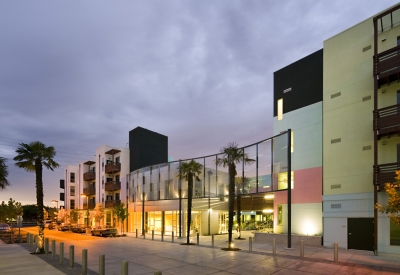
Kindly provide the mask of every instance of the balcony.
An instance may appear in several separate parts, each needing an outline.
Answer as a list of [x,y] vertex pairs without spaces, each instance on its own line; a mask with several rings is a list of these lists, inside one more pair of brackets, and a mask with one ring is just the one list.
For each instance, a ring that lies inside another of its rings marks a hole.
[[121,163],[113,162],[111,162],[105,165],[105,172],[107,173],[111,173],[120,172],[121,170]]
[[377,77],[379,87],[384,84],[389,84],[393,81],[400,81],[400,46],[395,46],[397,47],[392,48],[374,56],[374,73]]
[[83,194],[87,196],[91,196],[96,194],[96,190],[95,187],[87,187],[89,188],[84,188],[83,190]]
[[83,174],[84,181],[90,181],[95,180],[95,172],[90,171]]
[[117,191],[121,189],[121,182],[117,181],[109,181],[111,182],[106,182],[105,185],[105,190],[108,191]]
[[106,200],[105,203],[105,208],[111,208],[115,206],[117,206],[122,202],[119,200]]
[[391,163],[387,164],[383,164],[375,166],[374,167],[374,185],[380,185],[382,190],[385,184],[386,183],[391,183],[395,181],[396,173],[397,170],[400,170],[400,163]]
[[373,124],[374,126],[374,130],[377,131],[378,139],[383,136],[388,136],[395,134],[400,135],[400,104],[395,105],[379,109],[373,112],[374,118]]
[[89,202],[89,207],[88,209],[88,205],[85,201],[83,204],[83,208],[84,210],[89,209],[94,209],[95,207],[95,203],[93,203]]

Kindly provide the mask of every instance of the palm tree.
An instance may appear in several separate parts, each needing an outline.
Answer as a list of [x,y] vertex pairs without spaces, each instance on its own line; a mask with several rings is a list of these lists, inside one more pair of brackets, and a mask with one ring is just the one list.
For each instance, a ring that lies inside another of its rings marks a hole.
[[38,247],[36,253],[44,254],[44,226],[43,187],[42,174],[43,166],[48,169],[52,171],[60,166],[60,165],[52,159],[56,156],[56,152],[53,146],[46,147],[44,144],[38,141],[35,141],[28,144],[20,143],[16,151],[17,155],[14,159],[16,166],[23,169],[28,172],[36,173],[36,187],[37,209],[37,221],[39,228]]
[[0,190],[4,190],[6,187],[10,185],[9,181],[7,180],[8,172],[8,168],[6,164],[5,165],[6,159],[2,157],[0,157]]
[[187,228],[187,244],[190,244],[190,235],[191,215],[192,204],[193,192],[193,178],[195,177],[197,181],[200,181],[198,175],[202,173],[203,165],[193,160],[189,161],[191,162],[184,162],[180,164],[178,178],[181,179],[183,178],[188,181],[188,207]]
[[235,181],[237,192],[237,213],[238,233],[238,239],[242,239],[241,236],[241,195],[246,193],[245,187],[247,186],[250,181],[250,179],[246,177],[237,177],[236,176]]
[[229,181],[229,202],[228,233],[228,243],[229,245],[227,250],[233,250],[232,241],[233,216],[234,210],[235,186],[235,177],[237,174],[236,168],[236,164],[243,162],[245,164],[249,164],[255,161],[254,159],[250,159],[246,153],[245,153],[243,148],[238,148],[238,144],[233,142],[228,144],[228,146],[224,147],[220,150],[222,157],[216,159],[216,164],[219,166],[228,167]]

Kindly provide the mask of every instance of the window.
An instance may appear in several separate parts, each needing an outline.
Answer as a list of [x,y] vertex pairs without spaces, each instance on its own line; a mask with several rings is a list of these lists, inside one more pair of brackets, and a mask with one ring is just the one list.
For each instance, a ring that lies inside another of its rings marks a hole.
[[150,183],[150,192],[154,191],[153,190],[153,183]]
[[[278,173],[278,190],[284,190],[288,188],[288,173],[286,172],[280,172],[282,173]],[[291,175],[291,189],[294,189],[294,173],[292,170]]]
[[104,171],[104,158],[102,158],[102,171]]
[[120,193],[116,193],[115,196],[115,200],[118,201],[120,200]]
[[75,196],[75,186],[70,186],[70,196]]
[[282,225],[283,216],[282,205],[278,205],[278,225]]
[[120,182],[120,175],[116,175],[115,180],[116,182]]
[[71,172],[70,175],[70,182],[73,183],[75,182],[75,173]]
[[115,161],[116,163],[120,163],[120,157],[116,157]]
[[277,104],[277,116],[278,118],[276,119],[281,120],[283,119],[283,99],[278,99]]
[[295,152],[294,151],[294,132],[292,129],[291,134],[291,153]]
[[390,245],[395,245],[399,246],[400,244],[400,226],[396,224],[392,221],[390,219]]
[[104,174],[102,177],[102,189],[104,189]]
[[104,202],[104,192],[102,195],[102,202]]
[[72,199],[70,201],[70,208],[71,210],[75,209],[75,201],[76,200]]

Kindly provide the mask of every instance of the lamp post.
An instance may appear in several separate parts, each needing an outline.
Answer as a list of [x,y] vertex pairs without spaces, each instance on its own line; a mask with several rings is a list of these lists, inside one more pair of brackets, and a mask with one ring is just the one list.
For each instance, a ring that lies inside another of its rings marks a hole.
[[50,202],[55,203],[56,203],[56,210],[55,214],[57,214],[57,221],[58,219],[58,209],[59,211],[58,206],[58,200],[53,200]]
[[212,172],[210,169],[208,172],[208,235],[212,235],[210,233],[211,230],[210,229],[211,212],[210,214],[211,211],[210,198],[210,178],[212,174]]
[[86,197],[87,207],[87,213],[86,226],[88,229],[89,214],[89,209],[88,200],[88,196],[84,194],[81,194],[81,197]]

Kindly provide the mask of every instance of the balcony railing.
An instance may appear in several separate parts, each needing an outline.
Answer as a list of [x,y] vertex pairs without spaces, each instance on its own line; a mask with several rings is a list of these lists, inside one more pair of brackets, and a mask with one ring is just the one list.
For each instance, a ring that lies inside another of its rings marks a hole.
[[89,188],[84,188],[83,190],[83,194],[87,196],[91,196],[96,194],[96,190],[95,187],[87,187]]
[[[94,209],[95,207],[95,203],[90,203],[89,201],[89,209]],[[86,209],[84,210],[88,209],[88,204],[87,203],[83,203],[83,209]]]
[[105,172],[107,173],[111,173],[120,172],[121,168],[121,163],[113,162],[111,162],[105,165]]
[[118,205],[122,202],[119,200],[106,200],[105,203],[105,208],[110,208]]
[[378,137],[380,137],[384,135],[400,134],[400,104],[395,105],[391,106],[385,108],[379,109],[373,112],[374,116],[374,130],[377,131]]
[[395,46],[397,47],[392,48],[374,56],[374,75],[378,76],[378,81],[380,85],[384,84],[388,84],[390,82],[395,80],[399,80],[400,66],[400,46]]
[[375,166],[374,167],[374,185],[379,185],[383,188],[384,184],[386,183],[390,183],[395,182],[396,172],[398,170],[400,170],[400,163],[390,163],[388,164],[383,164]]
[[95,180],[95,172],[90,171],[83,174],[84,181],[90,181]]
[[111,182],[106,182],[105,185],[105,190],[108,191],[116,191],[121,189],[121,182],[117,181],[109,181]]

